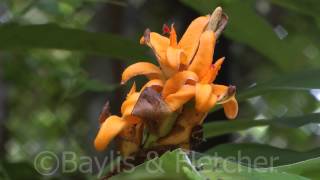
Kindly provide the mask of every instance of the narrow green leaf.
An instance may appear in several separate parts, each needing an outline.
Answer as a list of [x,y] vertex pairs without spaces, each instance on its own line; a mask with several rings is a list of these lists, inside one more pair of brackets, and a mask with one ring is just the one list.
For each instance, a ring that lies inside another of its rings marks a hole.
[[30,25],[5,24],[0,26],[0,50],[21,50],[39,48],[59,49],[80,51],[85,52],[106,55],[109,57],[122,59],[131,61],[145,57],[144,54],[145,49],[139,46],[138,39],[134,42],[119,36],[106,33],[102,33],[90,32],[82,30],[69,28],[64,28],[54,24]]
[[320,123],[320,113],[312,113],[314,114],[303,115],[305,116],[289,117],[277,118],[273,119],[255,120],[238,119],[234,121],[221,121],[208,123],[204,124],[204,129],[205,137],[208,138],[221,135],[238,131],[243,130],[254,127],[263,126],[268,126],[272,125],[273,126],[291,128],[295,128],[311,123]]
[[320,173],[319,169],[320,163],[320,157],[318,157],[316,158],[310,159],[296,163],[291,164],[287,165],[281,166],[274,168],[274,170],[279,171],[285,172],[292,173],[313,179],[320,179]]
[[319,76],[320,78],[320,69],[312,69],[310,70],[297,72],[283,75],[280,76],[272,79],[266,82],[259,84],[259,83],[255,86],[251,88],[243,90],[241,91],[243,92],[238,95],[240,101],[252,97],[266,93],[272,93],[272,91],[287,90],[303,90],[320,89]]
[[320,148],[305,152],[299,152],[287,149],[282,149],[262,144],[247,143],[235,144],[222,144],[215,147],[207,151],[206,154],[215,155],[223,158],[227,158],[234,157],[237,162],[244,164],[252,165],[255,159],[261,157],[269,160],[265,163],[260,163],[259,166],[262,167],[272,167],[291,164],[306,160],[307,159],[311,159],[319,156],[320,152]]

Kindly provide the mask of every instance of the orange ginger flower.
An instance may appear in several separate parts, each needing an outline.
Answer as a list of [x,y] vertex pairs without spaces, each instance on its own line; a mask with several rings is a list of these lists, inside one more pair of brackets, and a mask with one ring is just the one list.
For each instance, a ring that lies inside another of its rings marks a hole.
[[[138,139],[134,140],[137,145],[133,151],[138,151],[141,146],[143,126],[146,122],[145,115],[138,116],[132,112],[140,96],[146,88],[150,87],[158,93],[168,108],[170,112],[178,114],[178,118],[171,118],[171,121],[178,121],[171,123],[182,126],[185,129],[179,133],[169,131],[164,134],[158,136],[154,141],[154,145],[180,144],[182,148],[184,143],[188,144],[188,139],[190,135],[192,128],[197,125],[201,125],[203,120],[209,111],[217,104],[222,104],[225,114],[229,119],[233,119],[237,116],[238,110],[238,105],[235,96],[235,87],[215,84],[214,82],[224,60],[224,56],[213,63],[213,56],[217,35],[221,30],[211,26],[218,26],[218,22],[211,22],[217,20],[216,16],[217,12],[221,17],[222,9],[218,7],[212,15],[202,16],[195,19],[189,26],[178,43],[174,25],[171,25],[168,38],[155,32],[151,32],[148,28],[140,40],[140,44],[145,44],[152,49],[159,63],[159,67],[149,62],[139,62],[132,65],[125,69],[122,75],[122,85],[130,79],[138,75],[145,75],[149,80],[141,89],[138,93],[134,84],[122,105],[121,109],[122,117],[110,116],[103,122],[95,140],[95,146],[97,150],[101,150],[105,149],[112,139],[122,134],[125,137],[126,132],[135,127],[141,127],[135,134]],[[195,102],[191,108],[185,104],[191,102]],[[195,118],[191,122],[188,118],[190,119]]]

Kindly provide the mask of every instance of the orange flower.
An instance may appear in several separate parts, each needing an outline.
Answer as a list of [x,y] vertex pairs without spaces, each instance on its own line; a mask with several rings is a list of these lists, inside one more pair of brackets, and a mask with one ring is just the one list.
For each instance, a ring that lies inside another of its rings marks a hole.
[[[222,29],[217,28],[219,17],[222,13],[222,8],[217,8],[212,15],[202,16],[194,20],[189,26],[179,42],[177,41],[177,37],[174,25],[171,25],[169,32],[169,38],[147,29],[140,41],[141,44],[145,44],[152,49],[159,63],[159,67],[148,62],[139,62],[130,66],[123,71],[121,84],[123,84],[132,78],[139,75],[144,75],[150,80],[141,88],[140,92],[136,92],[136,88],[134,84],[122,105],[121,110],[122,116],[109,116],[103,123],[95,140],[95,147],[99,150],[103,150],[113,138],[133,125],[144,124],[148,125],[144,116],[134,115],[133,111],[141,93],[148,87],[150,87],[160,94],[164,102],[172,113],[184,112],[184,104],[195,101],[194,108],[188,111],[195,109],[194,115],[188,115],[196,120],[191,123],[184,119],[180,120],[177,124],[181,123],[185,130],[183,134],[177,135],[185,142],[194,126],[201,123],[207,113],[217,104],[222,104],[226,115],[229,119],[233,119],[237,116],[238,110],[238,105],[235,96],[235,86],[229,86],[219,85],[213,83],[225,59],[224,57],[212,62],[217,36]],[[171,142],[175,139],[179,142],[178,138],[172,138],[168,135],[170,138],[159,140],[159,142]],[[198,111],[201,115],[196,115]],[[161,137],[168,134],[162,134]],[[141,139],[137,142],[141,143]]]

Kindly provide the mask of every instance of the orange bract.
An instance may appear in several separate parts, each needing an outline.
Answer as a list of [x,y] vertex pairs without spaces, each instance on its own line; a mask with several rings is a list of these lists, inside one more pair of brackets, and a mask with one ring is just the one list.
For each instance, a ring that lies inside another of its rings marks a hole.
[[156,66],[150,63],[146,62],[138,62],[126,68],[122,75],[122,78],[121,83],[123,84],[130,79],[135,76],[140,75],[144,75],[148,77],[150,79],[163,79],[163,75],[161,69]]
[[206,75],[204,74],[210,69],[212,62],[213,55],[215,43],[215,39],[214,32],[210,31],[206,31],[201,35],[199,49],[189,67],[188,70],[195,72],[198,76],[200,78],[201,78]]
[[[158,60],[159,66],[146,62],[139,62],[132,65],[125,69],[122,75],[122,85],[132,78],[139,75],[144,75],[150,80],[143,85],[140,91],[137,91],[136,83],[134,83],[121,107],[121,117],[115,116],[111,116],[102,124],[95,141],[95,146],[97,150],[101,150],[105,148],[113,138],[120,134],[121,138],[126,139],[133,139],[125,136],[136,133],[138,139],[130,142],[126,145],[123,141],[121,148],[130,147],[134,144],[134,150],[124,151],[133,153],[139,149],[142,145],[142,135],[143,127],[148,128],[148,133],[157,132],[162,132],[159,141],[154,143],[179,145],[185,147],[189,147],[188,140],[193,127],[202,124],[203,120],[209,111],[217,104],[222,104],[227,118],[234,119],[238,113],[238,104],[235,98],[235,87],[213,84],[225,59],[226,58],[222,57],[212,64],[216,38],[222,32],[214,32],[218,29],[219,24],[216,18],[208,16],[197,17],[189,26],[179,42],[173,23],[170,28],[165,25],[164,30],[170,36],[167,37],[151,31],[147,29],[139,42],[150,47]],[[218,14],[218,19],[222,14],[222,8],[217,8],[214,14]],[[182,131],[169,132],[174,124],[180,126],[175,128]],[[191,122],[185,119],[191,117]],[[154,127],[163,125],[169,127]],[[139,132],[131,132],[131,131],[139,130]],[[151,142],[143,142],[147,145]]]
[[110,142],[115,136],[121,132],[121,130],[125,128],[129,123],[128,121],[125,121],[121,118],[117,116],[110,116],[109,118],[105,120],[100,129],[99,132],[96,137],[94,143],[96,149],[100,151],[104,150]]
[[185,62],[182,62],[182,64],[188,65],[191,61],[195,53],[198,48],[199,42],[200,37],[207,25],[209,21],[209,16],[202,16],[197,18],[191,23],[179,42],[178,46],[182,48],[184,51],[187,57],[188,57]]

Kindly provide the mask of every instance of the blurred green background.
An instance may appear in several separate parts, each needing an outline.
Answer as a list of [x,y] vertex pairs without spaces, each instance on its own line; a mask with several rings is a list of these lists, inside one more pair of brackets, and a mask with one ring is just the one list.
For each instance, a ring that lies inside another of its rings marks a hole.
[[[119,113],[120,104],[129,86],[125,87],[119,85],[122,70],[129,64],[139,60],[156,61],[150,51],[146,48],[139,45],[139,39],[146,28],[159,32],[164,23],[170,24],[174,22],[180,37],[190,22],[199,15],[210,14],[219,4],[229,16],[229,23],[225,32],[218,43],[215,58],[225,56],[226,60],[218,79],[219,83],[237,85],[240,109],[239,120],[250,121],[262,119],[274,120],[283,119],[285,125],[261,126],[244,130],[258,125],[239,127],[223,132],[213,124],[205,128],[208,138],[198,150],[203,152],[219,144],[231,142],[244,143],[259,143],[278,148],[285,148],[297,151],[307,151],[320,146],[320,128],[319,124],[320,100],[320,1],[316,0],[178,0],[169,1],[143,0],[130,0],[126,1],[104,0],[0,0],[0,159],[0,179],[87,179],[96,177],[97,168],[93,166],[93,171],[85,174],[77,171],[65,174],[58,172],[51,176],[45,177],[36,172],[33,166],[33,160],[38,153],[47,150],[54,152],[58,155],[65,151],[75,152],[79,156],[102,157],[104,153],[97,153],[93,148],[92,143],[99,125],[98,116],[105,101],[110,100],[112,113]],[[208,117],[207,121],[214,122],[226,119],[218,106]],[[242,130],[235,133],[219,136],[236,130]],[[137,78],[140,84],[145,80]],[[286,117],[294,117],[292,121]]]

